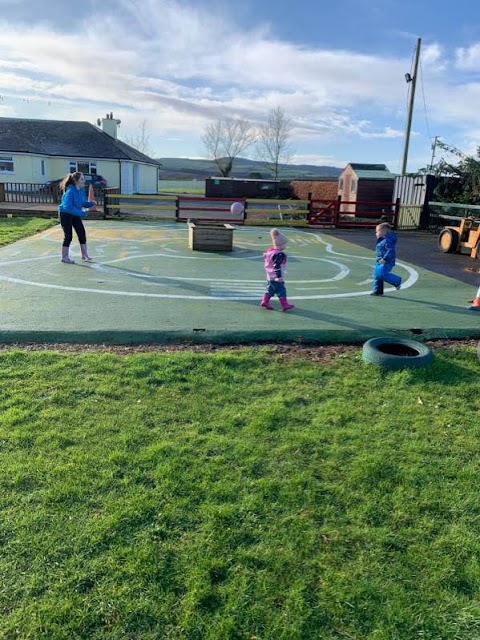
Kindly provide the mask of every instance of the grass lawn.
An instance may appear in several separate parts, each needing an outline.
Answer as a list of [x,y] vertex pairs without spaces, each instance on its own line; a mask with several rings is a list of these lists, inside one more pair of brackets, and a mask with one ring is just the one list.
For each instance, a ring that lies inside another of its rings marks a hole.
[[69,353],[7,349],[0,352],[0,612],[0,639],[230,640],[472,640],[480,637],[480,494],[477,484],[480,471],[480,397],[478,391],[480,364],[473,348],[437,349],[432,368],[386,373],[363,364],[357,349],[320,363],[297,357],[286,358],[264,348],[208,353]]
[[55,218],[48,219],[31,217],[13,217],[11,218],[0,218],[0,246],[8,244],[27,236],[33,235],[57,224],[58,220]]

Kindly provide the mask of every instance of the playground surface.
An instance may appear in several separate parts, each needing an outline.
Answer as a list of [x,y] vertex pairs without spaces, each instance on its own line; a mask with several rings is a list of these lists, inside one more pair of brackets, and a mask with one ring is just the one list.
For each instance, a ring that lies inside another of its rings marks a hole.
[[[286,281],[289,301],[297,306],[292,312],[282,313],[276,299],[274,312],[258,307],[265,285],[262,254],[270,244],[269,228],[263,227],[238,227],[234,232],[234,252],[192,252],[188,247],[188,229],[185,224],[142,221],[86,221],[89,249],[94,261],[88,264],[80,260],[78,244],[73,243],[71,253],[76,265],[63,265],[59,259],[62,231],[58,226],[0,249],[0,288],[1,296],[0,341],[4,343],[51,342],[126,344],[166,343],[250,343],[267,341],[332,343],[359,342],[382,335],[432,339],[480,337],[480,313],[468,311],[468,303],[475,295],[480,276],[472,274],[461,281],[432,271],[423,264],[414,264],[415,252],[411,252],[410,263],[402,260],[402,242],[399,243],[399,258],[395,270],[403,279],[402,289],[397,291],[387,286],[383,297],[371,297],[374,236],[372,232],[362,242],[354,244],[335,232],[288,228],[284,230],[289,239]],[[439,260],[448,261],[458,257],[439,254]]]

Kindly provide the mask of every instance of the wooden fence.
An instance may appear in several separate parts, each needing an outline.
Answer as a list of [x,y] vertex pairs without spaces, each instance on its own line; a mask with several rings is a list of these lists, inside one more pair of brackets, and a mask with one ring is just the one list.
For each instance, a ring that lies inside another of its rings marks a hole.
[[[21,183],[12,183],[6,182],[0,184],[0,202],[39,204],[58,204],[61,199],[61,193],[57,184]],[[104,188],[94,186],[94,191],[95,199],[100,206],[104,204]],[[88,193],[88,187],[86,184],[85,189],[87,195]]]

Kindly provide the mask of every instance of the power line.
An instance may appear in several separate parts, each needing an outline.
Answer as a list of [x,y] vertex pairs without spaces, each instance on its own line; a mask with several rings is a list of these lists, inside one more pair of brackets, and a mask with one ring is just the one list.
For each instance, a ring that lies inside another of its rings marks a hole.
[[429,124],[427,109],[425,96],[423,72],[421,60],[420,58],[420,74],[422,93],[425,117],[428,137],[429,137],[430,141],[432,140]]

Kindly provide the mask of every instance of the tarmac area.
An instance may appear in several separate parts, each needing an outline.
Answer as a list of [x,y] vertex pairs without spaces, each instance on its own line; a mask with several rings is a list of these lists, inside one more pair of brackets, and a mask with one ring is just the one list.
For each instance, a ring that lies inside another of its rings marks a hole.
[[77,264],[67,265],[60,262],[62,229],[58,226],[0,249],[0,342],[7,344],[41,342],[132,345],[147,344],[245,344],[265,342],[334,344],[356,343],[378,336],[400,336],[423,340],[440,339],[467,339],[480,337],[480,312],[467,310],[480,284],[479,263],[465,255],[442,254],[438,249],[436,234],[425,232],[399,232],[396,272],[403,278],[401,291],[386,286],[384,297],[371,297],[375,237],[373,231],[283,228],[289,239],[286,282],[289,301],[297,308],[287,313],[281,312],[278,300],[273,300],[274,312],[258,307],[265,285],[262,253],[270,246],[269,227],[236,227],[233,252],[197,252],[188,249],[188,229],[185,224],[153,221],[86,221],[91,263],[80,260],[78,245],[74,239],[71,254]]

